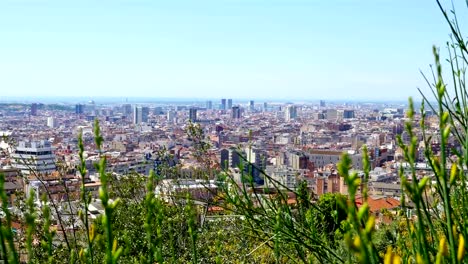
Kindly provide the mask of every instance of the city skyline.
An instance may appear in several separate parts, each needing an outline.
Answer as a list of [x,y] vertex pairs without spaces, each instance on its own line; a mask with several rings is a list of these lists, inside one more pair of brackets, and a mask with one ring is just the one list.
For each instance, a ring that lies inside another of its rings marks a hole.
[[428,72],[429,64],[433,63],[431,48],[433,44],[442,48],[450,30],[445,26],[436,3],[424,1],[343,1],[333,3],[301,1],[219,1],[154,3],[148,1],[115,3],[107,1],[96,3],[88,1],[76,2],[45,1],[29,2],[0,2],[0,32],[4,37],[0,47],[0,84],[3,96],[47,96],[97,96],[179,98],[211,98],[217,96],[229,98],[252,98],[296,100],[405,100],[410,96],[420,98],[417,87],[428,90],[419,71]]
[[[213,108],[222,105],[221,100],[225,97],[207,98],[163,98],[141,97],[106,97],[102,96],[64,97],[56,97],[52,96],[48,97],[26,96],[0,96],[0,104],[50,104],[61,104],[65,105],[88,104],[92,102],[98,105],[112,104],[119,105],[125,104],[136,105],[166,105],[175,104],[179,105],[190,104],[196,104],[200,106],[206,106],[206,102],[211,102]],[[408,98],[404,99],[387,100],[383,99],[371,99],[367,100],[363,99],[350,100],[342,99],[329,100],[325,98],[297,99],[291,99],[279,98],[275,99],[261,98],[228,98],[233,100],[233,106],[238,104],[247,105],[253,99],[257,105],[261,105],[265,103],[284,104],[315,104],[319,105],[321,101],[331,104],[389,104],[408,105]],[[420,101],[415,101],[416,106],[420,104]]]

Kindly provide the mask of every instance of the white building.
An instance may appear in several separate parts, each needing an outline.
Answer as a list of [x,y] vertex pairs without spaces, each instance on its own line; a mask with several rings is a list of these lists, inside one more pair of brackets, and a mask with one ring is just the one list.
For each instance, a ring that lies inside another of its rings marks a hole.
[[[346,151],[329,150],[313,149],[315,150],[310,150],[308,154],[309,160],[313,163],[315,167],[319,168],[331,164],[336,164],[340,161],[342,154]],[[352,161],[353,168],[362,169],[362,153],[352,153],[348,151],[349,156]]]
[[176,113],[175,112],[171,110],[172,111],[168,111],[167,114],[167,120],[169,123],[173,123],[175,120]]
[[48,141],[43,140],[41,141],[26,142],[22,141],[11,155],[12,161],[12,167],[20,169],[23,175],[30,175],[41,174],[39,175],[50,174],[56,170],[55,161],[55,156],[53,153],[53,149]]
[[199,201],[208,201],[214,198],[217,192],[218,188],[214,180],[186,179],[163,179],[155,188],[155,196],[161,198],[167,202],[174,203],[187,200],[186,199],[188,193],[192,199]]
[[265,186],[270,187],[277,187],[281,189],[286,187],[290,189],[293,189],[297,187],[298,179],[302,178],[301,175],[301,171],[283,165],[278,167],[268,166],[267,167],[266,171],[270,178],[266,177],[265,180]]
[[50,128],[55,128],[56,126],[56,122],[54,118],[55,117],[48,117],[47,122],[47,126]]

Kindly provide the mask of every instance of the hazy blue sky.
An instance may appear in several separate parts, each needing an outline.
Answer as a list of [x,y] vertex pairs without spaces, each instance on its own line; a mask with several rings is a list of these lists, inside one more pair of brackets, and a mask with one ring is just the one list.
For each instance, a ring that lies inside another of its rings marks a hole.
[[418,69],[426,70],[433,61],[431,48],[433,44],[443,46],[448,37],[448,30],[434,0],[334,0],[313,1],[280,0],[146,1],[137,0],[121,1],[29,1],[0,1],[0,96],[127,96],[219,98],[224,97],[245,98],[332,99],[403,99],[417,94],[416,87],[425,87]]

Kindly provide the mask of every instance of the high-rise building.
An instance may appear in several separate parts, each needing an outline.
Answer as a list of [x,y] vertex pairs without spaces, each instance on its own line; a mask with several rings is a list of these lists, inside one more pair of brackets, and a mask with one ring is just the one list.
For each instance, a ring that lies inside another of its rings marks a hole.
[[213,109],[212,105],[212,101],[208,100],[210,101],[206,101],[206,109],[209,110]]
[[250,111],[254,111],[255,109],[254,102],[252,99],[249,103],[249,109]]
[[84,107],[86,107],[82,104],[76,104],[75,107],[75,114],[83,114],[84,112]]
[[291,120],[296,118],[297,116],[297,107],[293,105],[288,105],[285,110],[285,120],[287,121],[291,121]]
[[150,110],[149,107],[144,107],[140,108],[142,109],[142,122],[147,123],[148,121],[149,114]]
[[233,147],[232,147],[228,149],[222,149],[220,153],[221,155],[220,163],[221,167],[223,170],[227,170],[229,168],[237,168],[240,166],[241,162],[241,155],[237,149]]
[[263,105],[263,111],[266,112],[268,111],[268,106],[267,102],[264,102]]
[[250,147],[246,147],[248,148],[244,148],[245,157],[248,162],[247,166],[244,168],[248,174],[249,174],[254,177],[254,181],[257,183],[262,183],[263,185],[263,180],[261,176],[262,172],[265,168],[266,164],[266,155],[265,151],[258,149],[254,149]]
[[175,117],[175,112],[171,110],[167,112],[167,121],[172,123],[173,121],[174,123]]
[[355,118],[355,114],[354,110],[344,110],[343,113],[343,117],[344,119],[348,119]]
[[11,155],[12,161],[12,167],[20,170],[25,175],[39,175],[50,174],[56,170],[55,161],[55,155],[53,154],[53,150],[49,141],[42,140],[44,141],[37,141],[27,142],[23,141],[19,142],[18,146],[15,150]]
[[55,117],[48,117],[47,122],[47,126],[50,128],[55,128],[56,126],[56,122],[54,118]]
[[231,116],[233,119],[237,119],[241,118],[241,110],[239,106],[234,106],[231,108],[232,114],[231,112]]
[[193,122],[196,122],[197,120],[197,109],[195,108],[190,108],[189,111],[189,120]]
[[320,100],[320,107],[326,107],[326,104],[324,100]]
[[133,123],[135,124],[146,123],[148,122],[149,108],[150,107],[139,107],[135,106],[133,114]]
[[233,105],[232,106],[233,100],[232,99],[228,99],[227,102],[227,109],[231,109]]
[[30,111],[31,116],[35,116],[37,115],[38,105],[37,103],[32,103],[31,106],[31,113]]
[[141,123],[142,115],[141,111],[141,107],[135,106],[133,109],[133,124],[135,124],[136,125]]
[[221,104],[220,109],[222,110],[226,110],[226,99],[221,99]]

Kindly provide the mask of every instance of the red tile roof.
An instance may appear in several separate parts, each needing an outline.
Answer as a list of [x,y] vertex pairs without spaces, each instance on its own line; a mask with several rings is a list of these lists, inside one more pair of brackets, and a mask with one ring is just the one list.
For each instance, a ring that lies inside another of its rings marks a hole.
[[[367,201],[368,204],[370,209],[370,212],[373,213],[381,211],[383,209],[387,209],[387,210],[396,208],[400,206],[400,201],[390,197],[381,197],[377,198],[369,197]],[[363,201],[362,197],[357,197],[356,200],[356,205],[359,209],[362,205]]]

